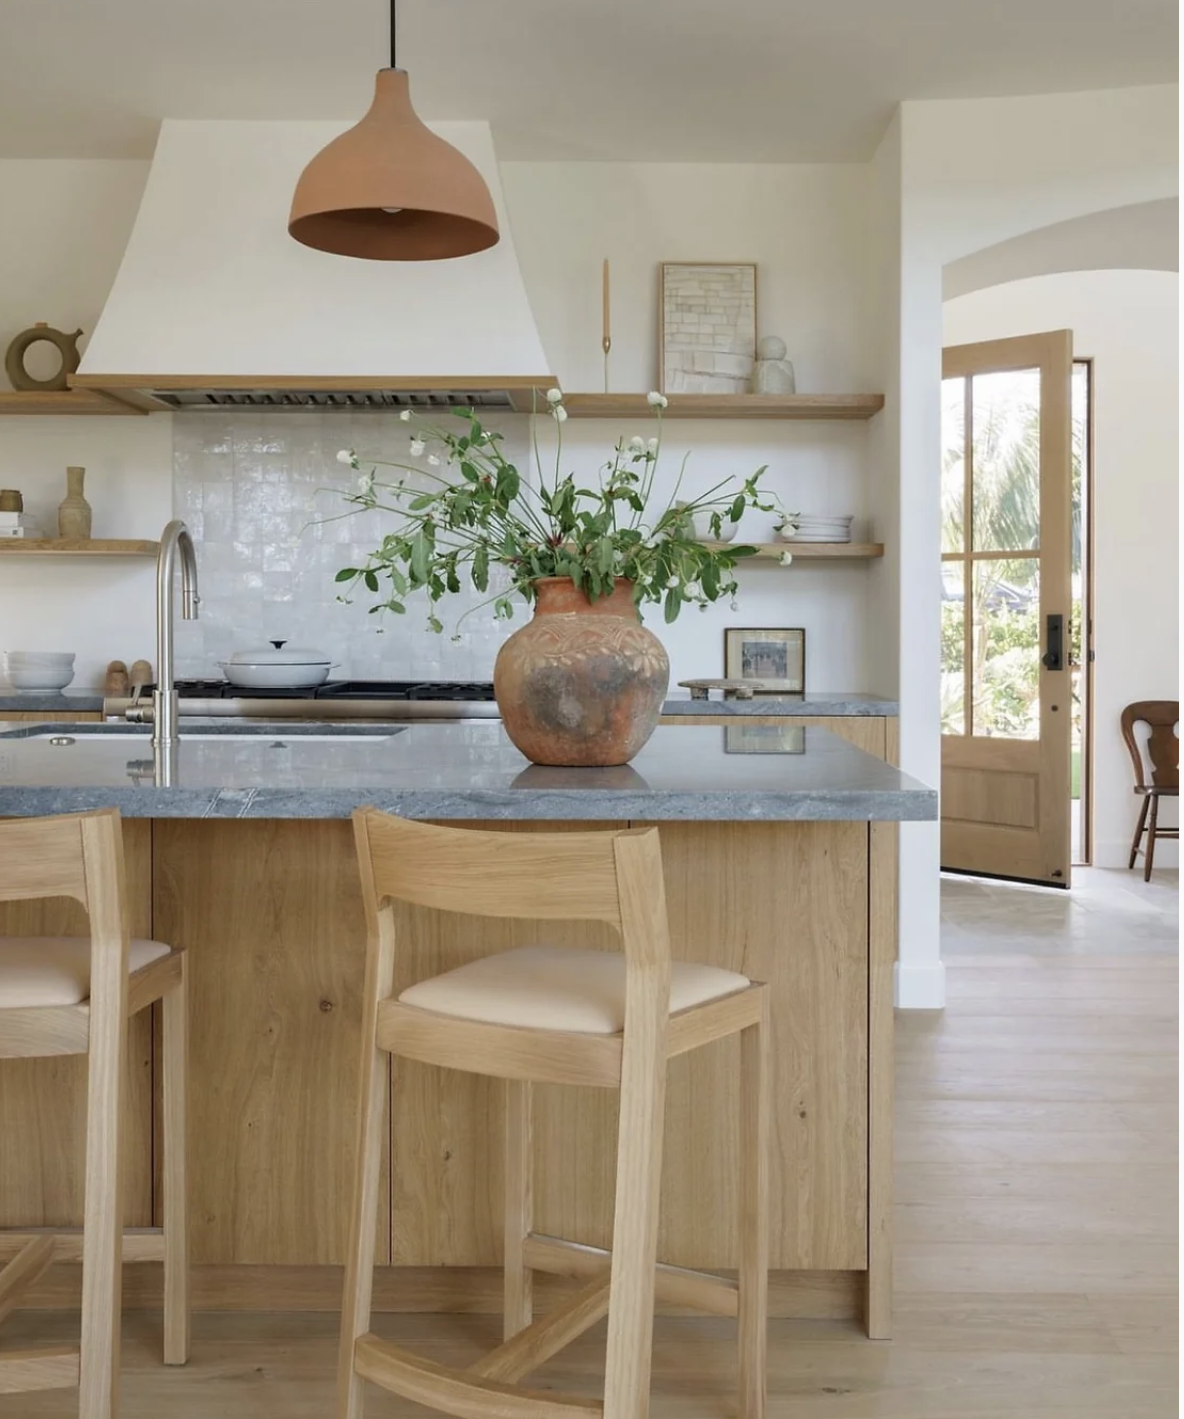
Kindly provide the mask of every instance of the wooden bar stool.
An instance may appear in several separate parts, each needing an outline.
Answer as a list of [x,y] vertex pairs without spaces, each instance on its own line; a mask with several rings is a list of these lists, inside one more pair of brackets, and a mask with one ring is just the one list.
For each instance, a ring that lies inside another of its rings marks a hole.
[[0,823],[0,903],[62,896],[77,899],[89,914],[91,938],[0,937],[0,1059],[88,1055],[84,1222],[81,1233],[49,1230],[26,1233],[0,1231],[0,1254],[12,1257],[0,1275],[0,1322],[55,1260],[82,1261],[81,1346],[0,1352],[0,1394],[79,1387],[79,1419],[116,1419],[118,1400],[123,1235],[119,1162],[128,1018],[158,1000],[163,1000],[163,1229],[136,1232],[133,1259],[164,1261],[164,1361],[181,1365],[188,1359],[189,1323],[185,1179],[185,1121],[187,1030],[186,960],[184,952],[153,941],[129,941],[122,834],[119,813],[110,811]]
[[[337,1419],[362,1419],[364,1380],[443,1413],[474,1419],[644,1418],[648,1415],[654,1294],[721,1315],[739,1315],[741,1419],[764,1416],[768,1239],[768,987],[716,967],[671,962],[658,831],[514,834],[427,826],[364,809],[353,815],[369,934],[364,1006],[356,1177],[343,1305]],[[369,1332],[388,1054],[507,1080],[504,1343],[465,1371],[444,1367],[383,1340]],[[739,1281],[655,1264],[667,1059],[734,1033],[741,1048]],[[620,1089],[613,1250],[605,1253],[532,1231],[531,1088],[535,1081]],[[607,922],[619,932],[624,954],[566,947],[528,947],[488,956],[392,995],[397,938],[392,900],[477,916]],[[527,1390],[516,1384],[607,1313],[608,1337],[604,1401]],[[533,1320],[532,1271],[583,1277],[585,1282],[543,1319]]]
[[[1144,831],[1148,834],[1145,856],[1144,881],[1150,881],[1157,838],[1179,840],[1179,828],[1159,828],[1158,819],[1160,797],[1179,797],[1179,742],[1175,729],[1179,719],[1179,701],[1144,701],[1131,703],[1121,712],[1121,731],[1134,765],[1136,794],[1142,796],[1142,804],[1132,844],[1128,867],[1134,869]],[[1135,730],[1139,723],[1146,724],[1150,731],[1145,750],[1151,766],[1151,784],[1146,783],[1146,767],[1143,751],[1138,742]]]

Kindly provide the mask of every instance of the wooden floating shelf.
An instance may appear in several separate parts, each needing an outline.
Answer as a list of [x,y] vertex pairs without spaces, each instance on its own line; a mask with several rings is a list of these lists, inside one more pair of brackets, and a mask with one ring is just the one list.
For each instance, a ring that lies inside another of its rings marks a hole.
[[[884,544],[866,543],[777,542],[772,544],[759,544],[756,556],[741,559],[739,566],[756,561],[774,561],[779,563],[783,554],[791,552],[795,564],[800,561],[865,561],[881,558],[884,553]],[[732,544],[711,542],[704,544],[715,549],[722,549]],[[738,540],[735,545],[752,545]]]
[[95,556],[154,557],[158,556],[160,544],[156,541],[125,539],[36,539],[0,538],[0,554]]
[[[785,396],[703,394],[671,394],[664,418],[799,420],[867,420],[884,408],[885,398],[879,394],[832,395],[804,394]],[[649,406],[645,394],[566,393],[563,402],[571,418],[613,418],[653,416],[655,411]]]
[[116,397],[92,389],[69,389],[49,391],[0,391],[0,415],[53,416],[59,415],[108,416],[125,416],[140,417],[148,413],[145,409],[134,407]]

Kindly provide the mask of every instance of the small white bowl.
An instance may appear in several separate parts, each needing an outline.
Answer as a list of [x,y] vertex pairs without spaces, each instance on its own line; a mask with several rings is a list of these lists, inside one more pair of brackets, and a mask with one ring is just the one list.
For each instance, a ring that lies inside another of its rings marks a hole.
[[68,686],[74,678],[74,671],[72,667],[58,668],[46,667],[22,669],[9,665],[7,672],[12,688],[18,693],[57,692]]
[[74,653],[11,651],[5,653],[6,663],[18,665],[73,665],[76,657]]

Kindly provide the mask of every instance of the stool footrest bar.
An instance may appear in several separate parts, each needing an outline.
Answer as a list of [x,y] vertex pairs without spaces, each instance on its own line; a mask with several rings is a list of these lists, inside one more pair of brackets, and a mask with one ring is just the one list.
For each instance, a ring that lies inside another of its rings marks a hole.
[[[738,1313],[738,1285],[733,1278],[658,1263],[655,1275],[655,1295],[663,1304],[687,1307],[692,1311],[727,1317],[736,1317]],[[524,1259],[531,1269],[573,1278],[592,1278],[607,1274],[611,1267],[611,1251],[541,1234],[531,1233],[524,1242]]]
[[489,1380],[474,1378],[472,1374],[434,1363],[369,1333],[357,1339],[354,1352],[355,1369],[360,1376],[402,1397],[461,1419],[587,1419],[603,1415],[603,1402],[526,1390]]

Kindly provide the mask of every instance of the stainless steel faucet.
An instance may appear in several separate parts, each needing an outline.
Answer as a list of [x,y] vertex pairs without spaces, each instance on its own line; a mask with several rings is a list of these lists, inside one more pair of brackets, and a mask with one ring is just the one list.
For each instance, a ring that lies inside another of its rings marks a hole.
[[197,619],[199,604],[197,566],[192,538],[184,522],[175,519],[166,526],[161,536],[157,565],[156,594],[156,688],[153,694],[153,726],[152,743],[155,750],[174,746],[178,739],[178,695],[175,688],[173,631],[173,589],[176,558],[180,552],[182,581],[182,617],[187,620]]

